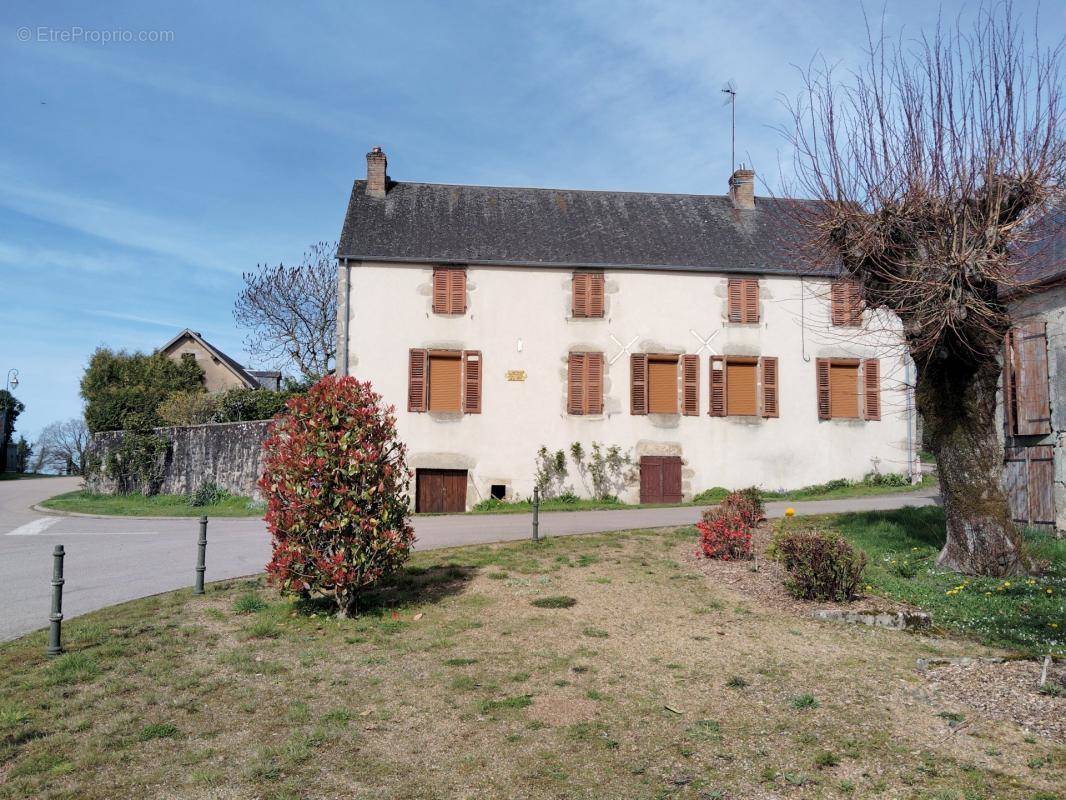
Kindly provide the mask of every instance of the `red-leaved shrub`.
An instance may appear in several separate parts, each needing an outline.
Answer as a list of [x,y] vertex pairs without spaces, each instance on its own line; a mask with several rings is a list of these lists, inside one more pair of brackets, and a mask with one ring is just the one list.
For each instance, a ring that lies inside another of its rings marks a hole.
[[721,509],[713,509],[705,512],[696,526],[699,532],[699,546],[704,557],[725,560],[747,559],[751,557],[752,547],[752,533],[751,528],[740,515]]
[[293,397],[271,427],[271,435],[264,444],[264,472],[258,484],[267,500],[266,522],[273,539],[273,558],[266,568],[271,579],[282,591],[307,596],[319,594],[333,598],[340,616],[355,614],[362,592],[407,560],[415,536],[410,524],[407,488],[410,474],[405,462],[405,447],[397,438],[393,408],[384,406],[370,385],[349,377],[326,377],[311,387],[305,395]]
[[761,500],[757,505],[746,493],[735,491],[725,497],[719,507],[723,513],[739,517],[747,527],[755,527],[762,518]]

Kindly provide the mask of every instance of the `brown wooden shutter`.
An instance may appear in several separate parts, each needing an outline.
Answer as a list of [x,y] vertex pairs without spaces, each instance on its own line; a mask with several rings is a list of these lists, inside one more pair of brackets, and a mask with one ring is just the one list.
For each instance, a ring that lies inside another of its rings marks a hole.
[[861,286],[858,281],[851,281],[849,284],[848,301],[848,324],[858,327],[862,325],[862,305]]
[[759,320],[759,285],[757,280],[747,279],[743,281],[743,322],[748,323],[757,323]]
[[830,393],[830,361],[827,359],[816,359],[817,401],[819,419],[831,419]]
[[738,323],[743,322],[744,318],[742,281],[735,279],[728,279],[728,320],[732,323]]
[[1048,359],[1046,325],[1043,321],[1024,323],[1016,327],[1014,338],[1017,368],[1015,381],[1016,431],[1018,435],[1040,435],[1051,433]]
[[571,352],[568,358],[568,380],[567,413],[575,415],[585,414],[586,354]]
[[604,358],[603,353],[586,353],[585,357],[586,365],[585,404],[586,414],[601,414],[603,410],[603,380]]
[[434,268],[433,275],[433,313],[438,314],[447,314],[449,306],[449,270],[442,267]]
[[481,413],[482,397],[482,359],[480,351],[463,351],[463,413]]
[[726,416],[726,383],[725,360],[723,356],[712,356],[710,360],[710,416],[721,417]]
[[880,372],[878,359],[866,359],[863,363],[863,378],[864,416],[865,420],[881,420]]
[[847,324],[847,308],[848,298],[847,283],[844,281],[834,281],[831,286],[831,309],[832,325],[837,326],[843,326]]
[[1004,483],[1012,518],[1018,524],[1030,526],[1046,526],[1053,529],[1055,522],[1054,483],[1054,447],[1050,445],[1039,445],[1031,447],[1005,447]]
[[698,355],[682,355],[682,414],[695,416],[699,414],[699,366],[700,360]]
[[427,368],[428,354],[425,349],[410,349],[409,355],[408,411],[413,412],[425,412],[427,408]]
[[588,316],[594,318],[603,318],[605,311],[605,278],[603,273],[588,273]]
[[760,361],[761,373],[761,395],[762,405],[761,411],[762,417],[779,417],[778,386],[778,359],[774,357],[762,357]]
[[462,315],[466,313],[466,270],[461,268],[454,268],[449,270],[450,277],[449,290],[449,314]]
[[648,359],[647,354],[631,354],[631,415],[643,415],[648,413]]
[[573,275],[572,313],[574,318],[584,318],[589,316],[589,273],[575,272]]

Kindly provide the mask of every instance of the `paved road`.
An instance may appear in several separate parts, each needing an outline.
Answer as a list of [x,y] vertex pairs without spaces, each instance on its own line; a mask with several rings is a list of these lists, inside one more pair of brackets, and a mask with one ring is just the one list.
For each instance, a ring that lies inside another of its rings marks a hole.
[[[77,478],[0,481],[0,641],[46,626],[50,600],[51,554],[54,545],[62,543],[66,551],[66,584],[64,588],[64,614],[68,618],[112,604],[191,585],[194,574],[197,528],[196,520],[70,517],[45,515],[30,508],[50,496],[78,488]],[[270,543],[262,521],[254,518],[218,518],[210,521],[207,580],[218,580],[261,572],[270,555]],[[531,535],[529,514],[417,517],[414,522],[419,550],[518,539]],[[545,513],[540,516],[541,535],[550,536],[691,524],[697,520],[702,509],[694,507]],[[931,492],[792,504],[798,514],[887,509],[934,503]],[[768,503],[769,516],[781,516],[789,503]]]

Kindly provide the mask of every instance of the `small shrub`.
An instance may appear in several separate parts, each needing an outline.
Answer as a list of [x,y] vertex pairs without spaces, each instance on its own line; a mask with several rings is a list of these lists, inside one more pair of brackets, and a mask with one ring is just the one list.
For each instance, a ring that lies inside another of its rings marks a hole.
[[233,608],[235,613],[242,614],[247,614],[256,613],[267,608],[267,603],[256,594],[252,592],[248,592],[241,595],[235,600]]
[[729,494],[729,490],[723,487],[711,487],[700,492],[693,497],[694,504],[718,504]]
[[705,512],[696,526],[699,533],[699,547],[704,557],[725,560],[746,559],[751,557],[751,529],[742,517],[722,509],[712,509]]
[[565,596],[550,596],[539,598],[532,601],[532,605],[539,608],[569,608],[575,605],[577,602],[576,598]]
[[757,514],[757,521],[763,519],[765,515],[765,508],[762,490],[757,486],[751,486],[738,490],[733,493],[748,500],[754,507]]
[[905,486],[910,484],[910,480],[907,475],[899,473],[881,473],[871,472],[864,476],[862,483],[871,486],[888,486],[892,487]]
[[552,452],[542,445],[538,450],[535,460],[535,469],[534,484],[539,491],[542,499],[554,499],[563,491],[563,483],[568,474],[566,455],[562,449]]
[[216,483],[209,481],[199,486],[188,499],[188,504],[193,507],[203,507],[217,504],[228,498],[230,494]]
[[741,492],[732,492],[720,503],[720,510],[724,513],[740,517],[747,527],[755,527],[762,517],[762,499],[753,501],[748,494]]
[[573,504],[578,503],[580,499],[574,492],[567,490],[554,498],[556,502],[567,504]]
[[473,510],[479,512],[491,512],[512,505],[507,500],[491,497],[480,501],[473,506]]
[[801,599],[845,602],[853,600],[858,594],[866,564],[866,554],[856,550],[843,537],[810,531],[787,531],[775,540],[774,553],[789,574],[785,587],[790,594]]
[[158,406],[157,413],[162,422],[167,425],[180,426],[200,425],[211,422],[216,411],[217,405],[217,397],[202,390],[188,390],[173,392]]
[[265,420],[271,419],[284,411],[288,401],[296,393],[281,391],[277,392],[264,388],[234,388],[217,395],[215,399],[215,410],[212,421],[219,423]]

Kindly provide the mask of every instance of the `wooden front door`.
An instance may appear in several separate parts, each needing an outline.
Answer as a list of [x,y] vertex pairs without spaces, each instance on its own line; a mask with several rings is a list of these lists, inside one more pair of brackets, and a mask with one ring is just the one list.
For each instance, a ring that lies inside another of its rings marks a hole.
[[674,456],[643,456],[640,461],[640,502],[652,504],[661,503],[682,503],[681,458]]
[[438,513],[461,512],[466,511],[467,470],[433,469],[417,469],[416,474],[416,512],[425,513]]

